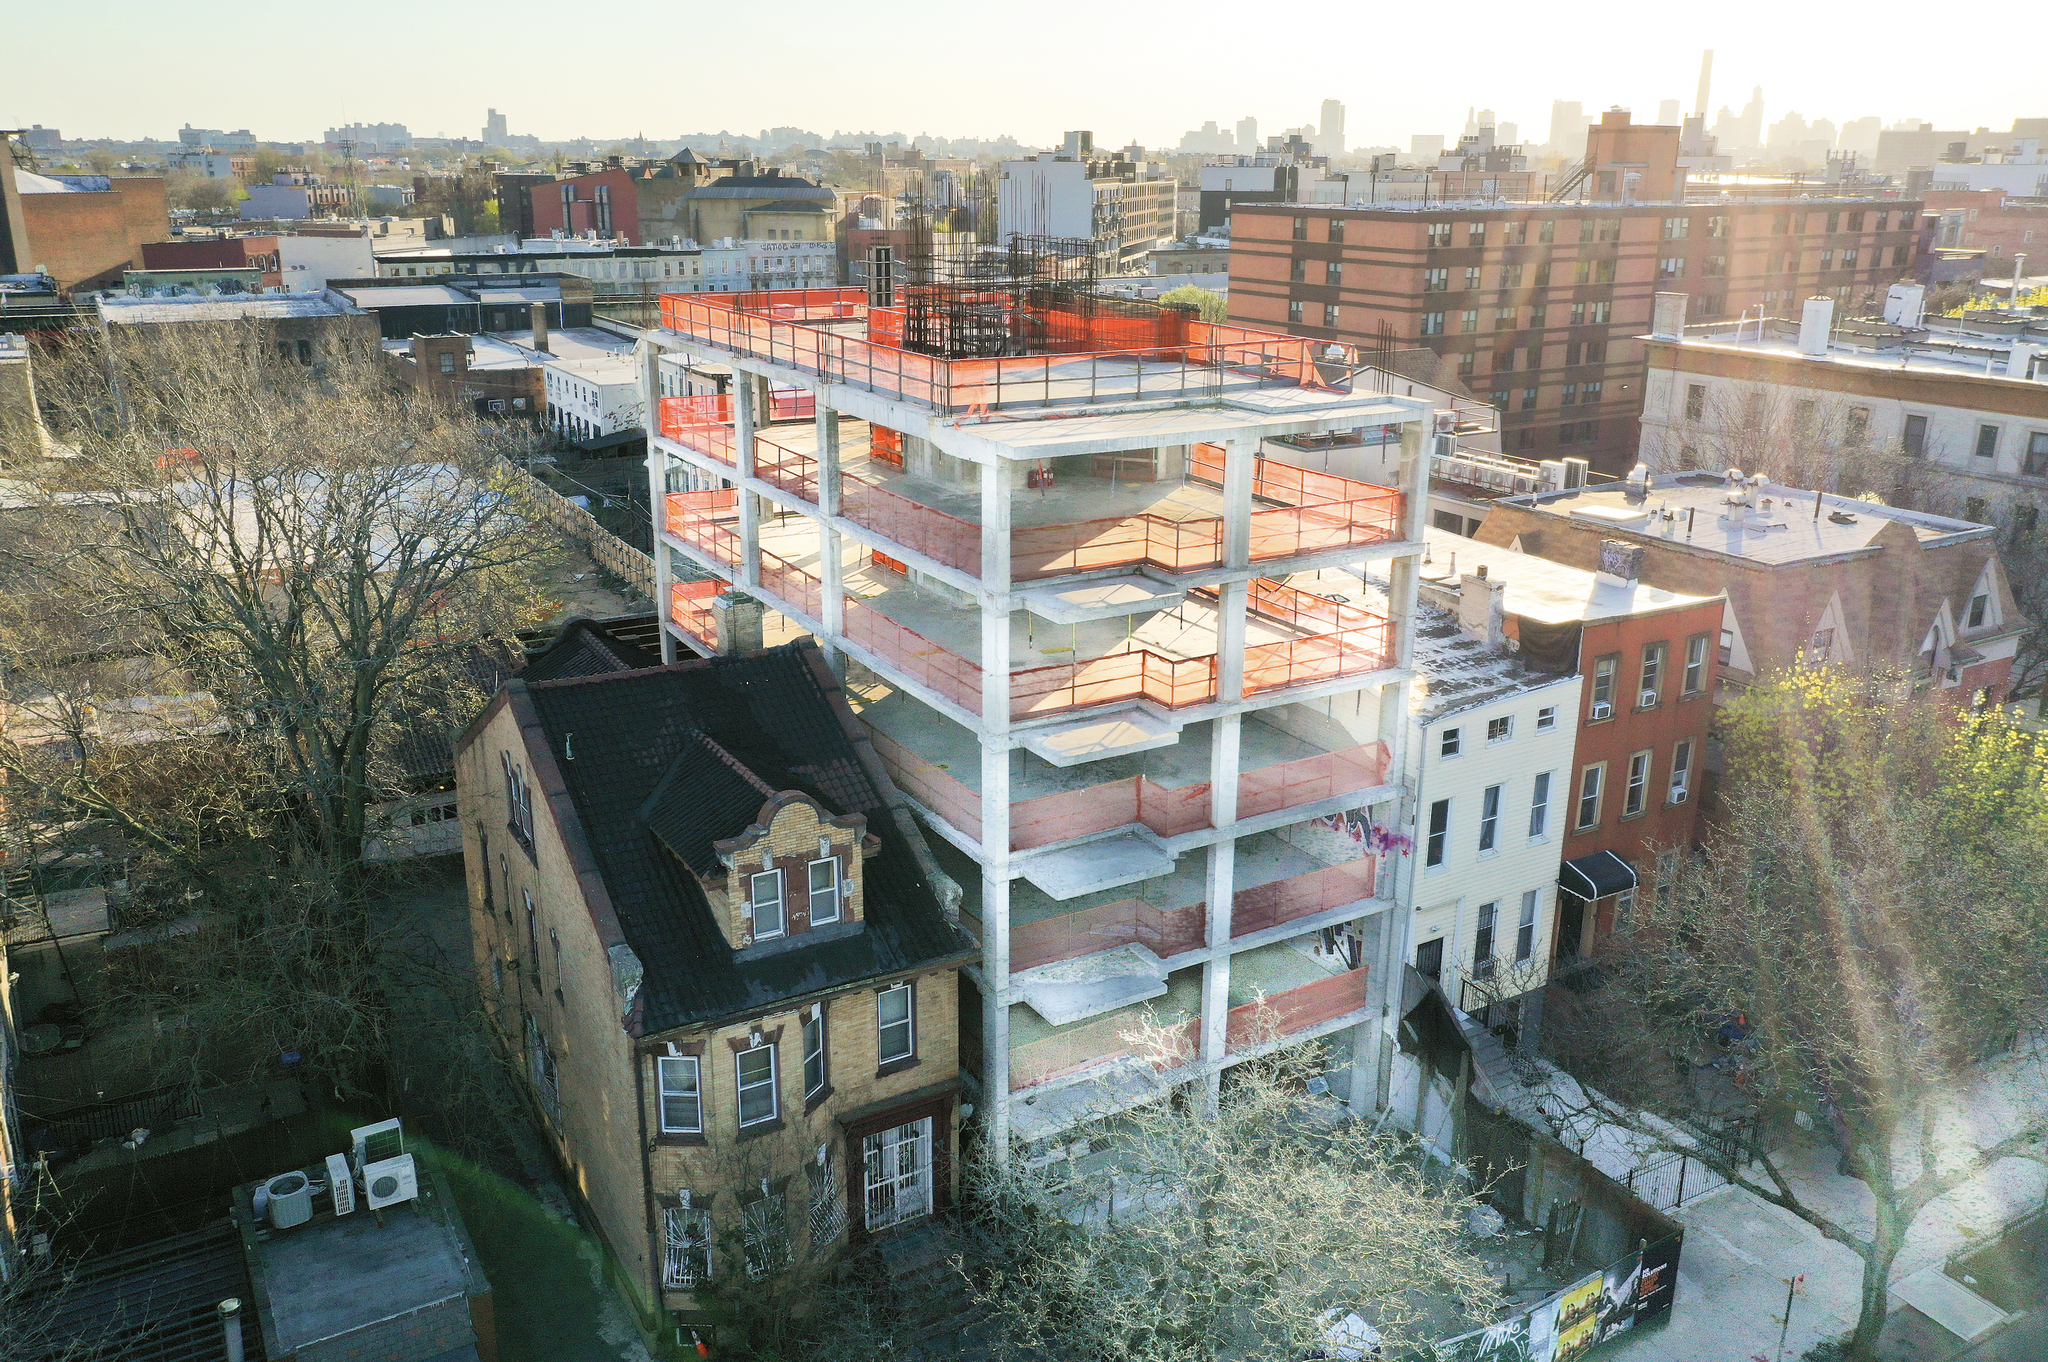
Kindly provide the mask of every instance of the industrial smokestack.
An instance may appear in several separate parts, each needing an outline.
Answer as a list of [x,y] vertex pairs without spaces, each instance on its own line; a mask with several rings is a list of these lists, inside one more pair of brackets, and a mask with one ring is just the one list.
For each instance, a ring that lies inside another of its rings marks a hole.
[[1694,112],[1704,120],[1708,112],[1713,51],[1707,48],[1703,53]]
[[532,348],[543,353],[550,353],[550,338],[547,305],[545,302],[534,302],[531,306],[531,316]]

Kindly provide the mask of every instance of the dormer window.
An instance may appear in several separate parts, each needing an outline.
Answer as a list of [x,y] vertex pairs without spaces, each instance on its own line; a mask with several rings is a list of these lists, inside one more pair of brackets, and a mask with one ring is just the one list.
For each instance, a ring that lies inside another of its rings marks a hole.
[[1968,608],[1965,627],[1972,629],[1982,627],[1986,621],[1988,609],[1988,593],[1980,593],[1971,598]]
[[781,936],[785,930],[785,916],[782,871],[778,869],[752,875],[750,879],[750,897],[752,906],[753,936],[757,940]]
[[810,861],[808,869],[809,920],[813,927],[839,921],[840,911],[839,863],[836,856]]

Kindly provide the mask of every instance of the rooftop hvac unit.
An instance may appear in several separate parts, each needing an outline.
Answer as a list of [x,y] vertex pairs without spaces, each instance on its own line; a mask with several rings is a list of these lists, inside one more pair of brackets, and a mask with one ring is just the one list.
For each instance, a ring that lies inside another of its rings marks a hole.
[[387,1161],[403,1154],[404,1146],[401,1121],[395,1117],[388,1120],[350,1130],[354,1167],[360,1172],[370,1163]]
[[366,1164],[362,1167],[363,1189],[367,1205],[372,1211],[415,1199],[418,1193],[416,1168],[413,1155],[405,1154],[394,1158]]
[[350,1214],[355,1208],[355,1192],[347,1157],[341,1154],[330,1154],[325,1159],[330,1194],[332,1198],[334,1213],[338,1216]]
[[273,1226],[279,1229],[290,1229],[311,1219],[311,1183],[303,1172],[294,1171],[272,1177],[265,1186],[268,1196],[268,1216]]

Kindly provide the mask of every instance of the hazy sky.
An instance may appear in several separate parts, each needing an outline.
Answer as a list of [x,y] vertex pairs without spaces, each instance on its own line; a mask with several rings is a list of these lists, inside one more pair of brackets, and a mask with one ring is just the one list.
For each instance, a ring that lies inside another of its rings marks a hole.
[[1349,143],[1405,143],[1412,133],[1457,135],[1469,106],[1492,107],[1532,142],[1546,135],[1552,99],[1578,99],[1590,110],[1620,103],[1648,121],[1662,98],[1679,98],[1690,112],[1702,45],[1717,47],[1712,105],[1740,106],[1761,83],[1770,123],[1792,108],[1809,118],[1924,117],[1945,128],[2009,128],[2014,117],[2048,114],[2045,88],[1983,61],[1937,59],[1914,67],[1911,11],[1901,4],[1853,7],[1800,0],[1722,0],[1706,7],[1596,1],[1375,5],[1199,1],[1028,5],[897,0],[725,3],[432,0],[413,6],[230,5],[211,0],[98,0],[81,9],[49,0],[13,0],[5,45],[51,58],[10,62],[0,89],[0,120],[59,127],[67,137],[171,137],[178,125],[252,129],[261,140],[302,141],[341,121],[403,122],[417,135],[478,136],[488,106],[507,113],[513,133],[609,138],[793,125],[819,131],[867,129],[1054,142],[1064,128],[1092,128],[1099,144],[1167,145],[1204,121],[1258,117],[1262,135],[1314,120],[1325,96],[1347,104]]

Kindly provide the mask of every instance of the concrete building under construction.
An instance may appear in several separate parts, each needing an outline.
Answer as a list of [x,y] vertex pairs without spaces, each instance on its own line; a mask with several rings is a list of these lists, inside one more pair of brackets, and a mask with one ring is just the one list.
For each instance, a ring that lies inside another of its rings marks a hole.
[[[1083,1117],[1183,1081],[1217,1086],[1224,1069],[1271,1045],[1329,1035],[1358,1059],[1338,1088],[1361,1111],[1384,1102],[1391,1046],[1380,1021],[1382,992],[1399,995],[1404,933],[1372,831],[1407,825],[1399,783],[1429,441],[1452,419],[1385,370],[1328,362],[1318,343],[1097,293],[1094,241],[1020,237],[945,262],[915,259],[870,288],[665,297],[640,350],[643,397],[660,412],[650,457],[664,657],[745,650],[801,632],[815,636],[842,677],[866,739],[932,838],[934,876],[956,882],[959,919],[982,950],[965,986],[961,1064],[989,1148],[1049,1137]],[[685,366],[729,368],[730,389],[712,396],[661,396]],[[1147,1008],[1171,1026],[1174,1055],[1138,1057],[1129,1036]],[[1385,470],[1381,485],[1320,471],[1337,445]],[[1391,585],[1382,596],[1361,590],[1367,572]]]

